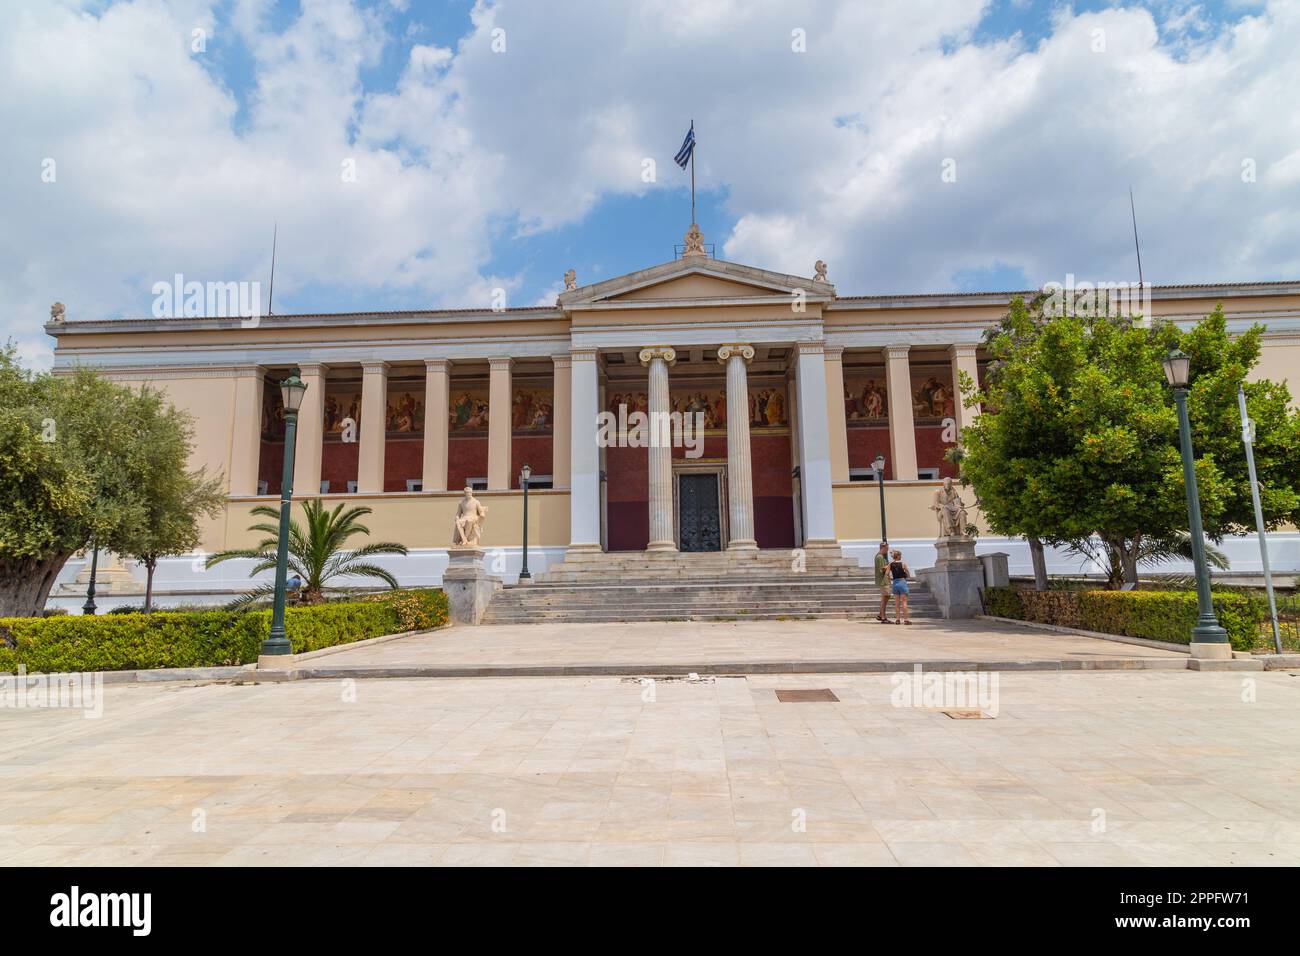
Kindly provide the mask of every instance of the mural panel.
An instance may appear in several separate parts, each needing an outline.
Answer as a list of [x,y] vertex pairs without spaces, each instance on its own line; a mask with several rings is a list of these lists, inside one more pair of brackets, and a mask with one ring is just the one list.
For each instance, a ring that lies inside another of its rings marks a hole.
[[452,390],[451,394],[449,416],[449,428],[451,433],[464,435],[481,433],[486,434],[489,422],[489,390],[487,386],[472,386]]
[[937,364],[929,366],[912,365],[910,371],[913,411],[916,424],[936,425],[942,423],[943,419],[955,417],[956,399],[952,384],[952,373],[950,364]]
[[860,427],[886,424],[888,419],[888,398],[886,385],[885,370],[881,368],[845,369],[845,393],[844,398],[846,423],[848,427]]
[[385,428],[388,435],[399,437],[423,432],[425,411],[423,384],[395,383],[390,382],[387,397],[386,420]]
[[553,425],[553,390],[550,388],[525,386],[514,388],[512,399],[512,431],[516,433],[531,434],[542,434],[551,432]]

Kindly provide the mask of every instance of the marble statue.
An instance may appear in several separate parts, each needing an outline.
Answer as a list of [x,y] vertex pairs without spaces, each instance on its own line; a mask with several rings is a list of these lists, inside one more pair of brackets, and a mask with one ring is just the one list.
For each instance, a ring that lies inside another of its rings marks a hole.
[[945,477],[941,488],[934,492],[931,510],[935,512],[939,523],[939,537],[966,537],[967,515],[966,507],[956,488],[951,477]]
[[65,319],[65,308],[63,303],[59,302],[54,302],[51,307],[50,312],[50,320],[54,323],[62,323]]
[[814,265],[815,275],[814,277],[815,281],[823,282],[827,281],[827,264],[822,260],[818,259]]
[[704,237],[697,223],[692,223],[684,238],[684,256],[701,256],[705,255],[704,246]]
[[453,534],[453,547],[478,548],[488,508],[475,498],[471,487],[467,486],[458,507]]
[[565,291],[571,291],[577,289],[576,274],[576,270],[570,269],[564,273],[564,285]]

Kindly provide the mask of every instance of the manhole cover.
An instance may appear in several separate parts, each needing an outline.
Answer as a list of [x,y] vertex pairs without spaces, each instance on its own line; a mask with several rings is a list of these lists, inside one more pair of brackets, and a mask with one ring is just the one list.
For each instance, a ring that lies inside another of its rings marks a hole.
[[940,711],[953,719],[993,719],[991,716],[980,710],[972,710],[951,709]]
[[774,692],[779,702],[838,702],[836,695],[829,689],[779,689]]

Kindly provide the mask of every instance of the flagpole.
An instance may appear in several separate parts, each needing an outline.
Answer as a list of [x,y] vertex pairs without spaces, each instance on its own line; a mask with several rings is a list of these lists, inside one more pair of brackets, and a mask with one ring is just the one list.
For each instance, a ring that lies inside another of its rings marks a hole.
[[[698,142],[693,140],[690,159],[691,165],[691,211],[692,225],[696,224],[695,185],[695,153],[698,147]],[[693,135],[693,118],[691,124],[691,131]]]

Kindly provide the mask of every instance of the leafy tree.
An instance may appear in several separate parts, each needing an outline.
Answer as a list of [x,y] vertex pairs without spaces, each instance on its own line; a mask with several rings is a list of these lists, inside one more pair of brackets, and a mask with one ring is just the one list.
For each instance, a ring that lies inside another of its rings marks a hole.
[[[349,551],[345,549],[346,541],[356,535],[369,535],[369,529],[358,521],[373,510],[367,507],[340,504],[329,512],[318,499],[309,499],[302,506],[306,522],[305,529],[295,521],[290,521],[287,567],[302,580],[303,603],[320,603],[330,580],[347,575],[380,579],[391,588],[399,587],[397,579],[388,571],[368,560],[379,555],[407,555],[407,548],[397,543],[385,542],[370,543]],[[273,521],[251,525],[249,530],[262,532],[268,536],[254,548],[229,550],[210,556],[206,562],[208,567],[237,558],[253,559],[257,562],[250,572],[250,577],[276,568],[280,513],[278,506],[262,505],[252,509],[251,514],[269,518]],[[235,599],[229,606],[233,608],[246,607],[274,591],[274,583],[259,586]]]
[[139,392],[111,382],[87,368],[67,374],[34,373],[22,368],[11,345],[0,350],[0,507],[0,617],[39,615],[54,581],[72,554],[93,542],[117,553],[130,553],[132,537],[149,524],[148,487],[159,474],[184,472],[189,452],[190,418],[167,405],[158,393],[144,387]]
[[1186,551],[1187,520],[1175,406],[1161,363],[1169,348],[1180,347],[1191,356],[1189,408],[1203,521],[1207,535],[1216,540],[1254,525],[1236,402],[1237,386],[1244,383],[1249,415],[1256,421],[1256,459],[1266,517],[1271,527],[1300,518],[1300,416],[1291,409],[1285,384],[1244,381],[1259,356],[1261,327],[1230,339],[1221,307],[1186,334],[1170,323],[1144,324],[1118,317],[1045,316],[1041,298],[1028,305],[1018,297],[1001,323],[986,335],[985,346],[993,359],[981,391],[967,379],[961,384],[967,406],[982,403],[986,413],[963,430],[960,454],[964,480],[974,487],[985,519],[996,533],[1024,536],[1085,551],[1094,535],[1101,541],[1110,565],[1110,585],[1136,581],[1138,560],[1167,560]]

